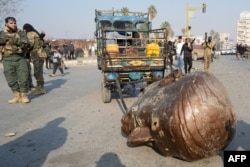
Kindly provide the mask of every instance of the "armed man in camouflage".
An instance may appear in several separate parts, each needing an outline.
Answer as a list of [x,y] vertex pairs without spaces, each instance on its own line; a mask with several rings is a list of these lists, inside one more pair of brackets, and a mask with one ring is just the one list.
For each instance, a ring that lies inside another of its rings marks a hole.
[[45,45],[44,39],[45,34],[44,32],[40,33],[31,25],[27,23],[23,25],[23,30],[25,31],[27,35],[31,46],[30,53],[31,60],[33,64],[34,70],[34,76],[36,80],[36,87],[34,91],[33,92],[34,95],[41,95],[46,93],[44,87],[44,86],[43,67],[45,59],[47,56],[47,55],[44,49]]
[[14,97],[10,100],[7,102],[11,104],[21,102],[23,103],[27,103],[31,101],[27,95],[28,91],[28,81],[29,71],[27,62],[25,57],[25,53],[29,48],[29,42],[27,37],[25,33],[17,28],[16,21],[17,20],[13,17],[8,17],[6,18],[5,19],[5,26],[4,30],[0,31],[0,45],[2,49],[1,50],[3,57],[3,61],[2,59],[3,64],[4,74],[5,77],[9,87],[10,87],[14,94]]
[[212,38],[210,35],[208,38],[208,41],[204,41],[206,42],[202,43],[202,47],[204,48],[204,70],[205,72],[209,72],[209,69],[212,57],[213,52],[215,49],[215,44],[216,43],[212,42]]

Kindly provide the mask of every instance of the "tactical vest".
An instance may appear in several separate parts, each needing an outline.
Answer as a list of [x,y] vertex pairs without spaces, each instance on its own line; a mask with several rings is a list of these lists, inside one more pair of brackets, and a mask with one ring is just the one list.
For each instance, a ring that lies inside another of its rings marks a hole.
[[[19,30],[16,31],[18,32],[12,33],[14,32],[10,32],[6,29],[4,29],[4,30],[0,32],[0,38],[5,39],[6,39],[6,43],[1,46],[1,52],[2,54],[7,56],[15,54],[21,55],[25,53],[26,49],[30,48],[29,47],[29,44],[28,39],[26,35],[23,31]],[[14,40],[16,41],[13,45],[12,41]]]
[[32,31],[30,32],[28,32],[27,35],[31,44],[31,52],[32,54],[36,53],[38,56],[43,58],[47,57],[47,55],[43,48],[45,44],[44,40],[40,38],[40,37],[36,32]]

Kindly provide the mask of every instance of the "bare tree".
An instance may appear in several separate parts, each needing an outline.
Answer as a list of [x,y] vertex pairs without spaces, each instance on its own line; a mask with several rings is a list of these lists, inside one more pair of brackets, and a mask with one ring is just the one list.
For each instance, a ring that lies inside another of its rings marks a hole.
[[0,26],[1,28],[4,24],[3,25],[4,19],[8,16],[12,16],[14,17],[17,13],[21,12],[21,8],[20,7],[23,0],[0,0],[0,14],[1,12],[0,19]]

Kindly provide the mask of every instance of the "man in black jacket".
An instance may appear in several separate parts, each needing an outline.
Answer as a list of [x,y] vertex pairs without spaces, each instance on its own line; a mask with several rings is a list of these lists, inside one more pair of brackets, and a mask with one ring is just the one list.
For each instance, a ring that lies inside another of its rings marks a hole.
[[183,44],[181,51],[181,55],[184,51],[184,65],[185,73],[186,75],[188,71],[189,74],[192,67],[192,53],[193,47],[191,41],[190,43],[190,38],[186,38],[185,41],[184,46]]

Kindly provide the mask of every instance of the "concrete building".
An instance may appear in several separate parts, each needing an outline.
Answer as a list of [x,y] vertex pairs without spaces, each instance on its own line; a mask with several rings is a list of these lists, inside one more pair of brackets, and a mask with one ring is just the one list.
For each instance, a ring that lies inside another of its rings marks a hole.
[[246,11],[244,11],[240,13],[240,19],[238,20],[237,27],[237,43],[241,43],[246,44],[250,46],[250,12]]

